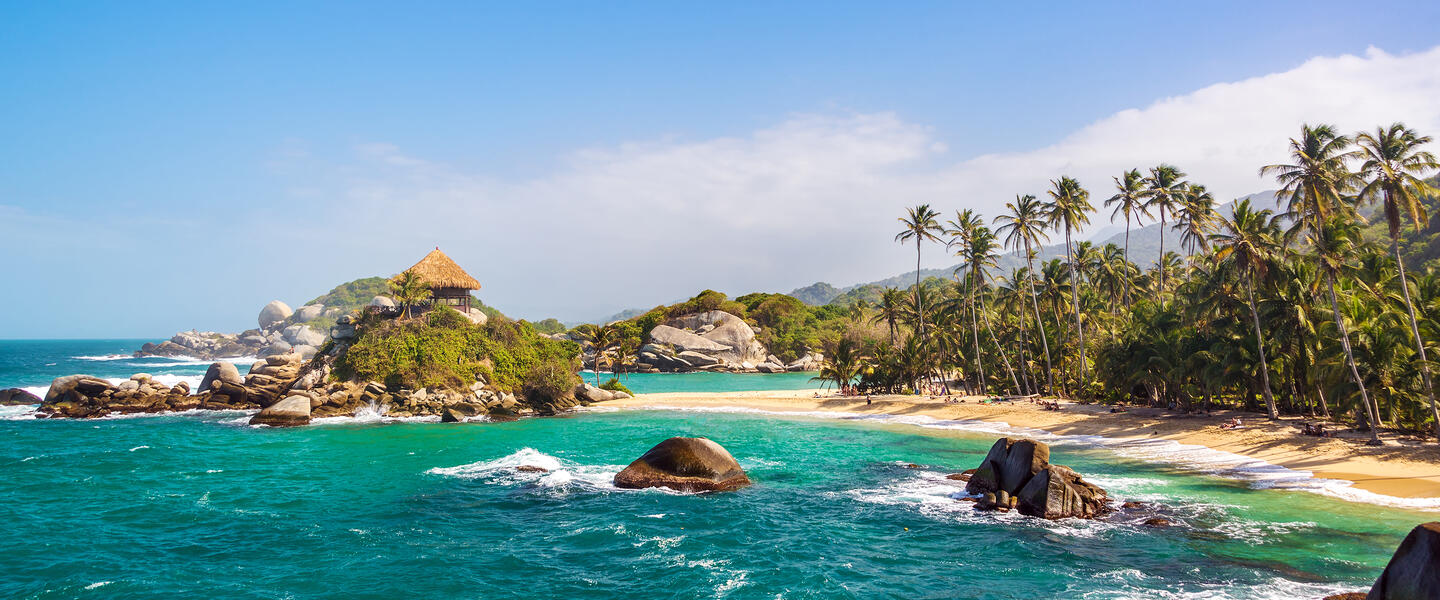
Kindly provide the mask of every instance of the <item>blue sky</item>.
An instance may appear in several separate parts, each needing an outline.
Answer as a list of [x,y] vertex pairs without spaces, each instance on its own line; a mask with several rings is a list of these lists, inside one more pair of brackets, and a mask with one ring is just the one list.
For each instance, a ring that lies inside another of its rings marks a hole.
[[[1292,81],[1374,81],[1426,92],[1433,79],[1407,79],[1406,70],[1428,69],[1440,14],[1437,3],[1327,3],[1201,3],[1167,6],[1139,2],[1007,7],[961,3],[621,4],[302,4],[11,3],[0,12],[0,232],[9,240],[0,274],[19,287],[27,309],[0,316],[0,337],[163,336],[182,328],[242,330],[269,298],[300,303],[349,278],[397,272],[440,244],[486,285],[485,299],[516,316],[582,319],[685,297],[700,289],[784,291],[822,279],[841,285],[901,273],[906,253],[884,234],[898,208],[913,201],[987,209],[1037,185],[1099,152],[1074,144],[1124,126],[1125,114],[1180,98],[1178,110],[1207,111],[1203,89],[1249,81],[1260,104],[1270,100],[1266,81],[1286,72]],[[1038,181],[971,190],[958,164],[995,155]],[[1425,124],[1434,111],[1398,101],[1354,112],[1355,128],[1380,118]],[[1229,177],[1196,158],[1197,169],[1238,196],[1262,184]],[[1348,127],[1352,102],[1338,102],[1315,113]],[[1076,162],[1032,155],[1037,149],[1073,147]],[[1175,160],[1160,147],[1133,162]],[[826,218],[827,206],[863,223]],[[866,197],[838,199],[848,189],[866,189]],[[1221,138],[1210,154],[1235,152]],[[1314,61],[1345,55],[1360,63]]]

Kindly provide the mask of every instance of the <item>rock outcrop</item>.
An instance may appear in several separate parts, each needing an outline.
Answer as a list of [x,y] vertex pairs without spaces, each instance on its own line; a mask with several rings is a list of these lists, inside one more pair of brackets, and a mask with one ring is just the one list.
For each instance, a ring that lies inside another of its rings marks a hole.
[[0,390],[0,406],[28,405],[35,404],[40,404],[41,399],[33,394],[21,388],[9,388],[11,389]]
[[706,438],[672,437],[656,445],[613,477],[616,487],[635,489],[653,487],[664,487],[687,492],[727,491],[750,485],[750,481],[734,457],[720,445]]
[[262,308],[258,317],[258,324],[261,329],[268,329],[276,325],[281,323],[293,315],[294,311],[285,303],[279,300],[273,300]]
[[1426,600],[1440,598],[1440,522],[1428,522],[1415,527],[1402,542],[1367,596],[1368,600]]
[[[754,329],[740,317],[727,312],[715,310],[675,317],[653,328],[644,344],[636,354],[636,370],[649,372],[732,371],[774,373],[818,370],[823,360],[823,356],[812,352],[788,364],[769,352],[758,338]],[[585,358],[587,364],[593,364],[593,349]]]
[[309,424],[311,417],[311,398],[303,395],[293,395],[263,409],[248,421],[252,425],[266,425],[276,427],[296,426]]
[[1049,448],[1045,443],[1027,439],[1000,438],[992,447],[986,457],[970,477],[965,488],[967,493],[981,496],[976,508],[1001,510],[1018,509],[1022,514],[1049,519],[1076,517],[1093,518],[1108,512],[1108,498],[1104,490],[1085,481],[1070,468],[1049,463]]

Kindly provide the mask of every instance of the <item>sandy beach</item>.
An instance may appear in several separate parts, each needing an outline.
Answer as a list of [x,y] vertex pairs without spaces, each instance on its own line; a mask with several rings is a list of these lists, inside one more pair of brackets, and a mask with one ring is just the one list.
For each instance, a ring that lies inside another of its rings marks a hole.
[[[969,397],[958,403],[913,396],[875,396],[867,406],[866,399],[826,395],[816,398],[814,390],[711,393],[654,393],[600,404],[617,408],[708,408],[737,407],[780,412],[830,411],[880,415],[926,416],[938,419],[976,420],[1042,430],[1059,435],[1095,435],[1118,439],[1161,439],[1201,446],[1312,473],[1314,477],[1352,481],[1356,488],[1383,495],[1404,498],[1440,498],[1440,445],[1388,439],[1383,447],[1365,446],[1366,434],[1346,432],[1337,437],[1323,438],[1301,435],[1302,418],[1287,418],[1272,422],[1258,414],[1223,411],[1204,416],[1170,414],[1158,409],[1131,408],[1125,413],[1109,413],[1109,407],[1061,402],[1059,411],[1044,410],[1040,405],[1023,401],[996,404],[980,403],[981,397]],[[1220,429],[1220,424],[1237,415],[1246,424],[1239,430]]]

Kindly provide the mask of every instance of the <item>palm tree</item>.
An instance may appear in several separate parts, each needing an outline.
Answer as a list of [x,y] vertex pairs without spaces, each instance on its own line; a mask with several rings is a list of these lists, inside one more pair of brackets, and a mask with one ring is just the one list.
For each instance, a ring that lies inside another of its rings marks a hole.
[[1023,250],[1027,263],[1027,281],[1034,311],[1036,327],[1040,334],[1046,362],[1047,390],[1053,393],[1054,385],[1050,350],[1047,336],[1040,312],[1038,297],[1034,282],[1034,254],[1032,247],[1048,240],[1046,220],[1043,204],[1033,195],[1017,195],[1015,202],[1005,205],[1009,213],[996,216],[995,223],[1004,223],[996,229],[996,234],[1005,236],[1004,244],[1014,249],[1017,253]]
[[[1103,202],[1105,207],[1115,206],[1112,216],[1112,222],[1115,216],[1123,214],[1126,225],[1124,243],[1124,259],[1128,263],[1128,244],[1132,219],[1137,220],[1141,216],[1148,216],[1145,203],[1146,193],[1145,178],[1137,168],[1124,172],[1122,177],[1113,178],[1118,192]],[[1124,298],[1126,307],[1130,307],[1130,288],[1127,281]]]
[[1248,199],[1237,201],[1230,219],[1221,221],[1223,232],[1212,235],[1212,239],[1221,247],[1216,250],[1216,258],[1227,261],[1241,276],[1246,287],[1249,308],[1257,347],[1262,379],[1262,389],[1270,420],[1277,419],[1278,415],[1270,384],[1268,365],[1265,353],[1265,345],[1255,297],[1255,280],[1266,276],[1273,251],[1278,245],[1279,227],[1271,217],[1272,211],[1268,210],[1254,211]]
[[1346,151],[1351,142],[1348,137],[1337,134],[1331,125],[1308,126],[1304,125],[1299,139],[1292,138],[1289,143],[1292,164],[1268,165],[1260,169],[1261,176],[1273,174],[1282,187],[1276,196],[1287,201],[1286,216],[1294,222],[1286,237],[1305,233],[1313,245],[1324,275],[1335,322],[1348,368],[1369,416],[1372,444],[1378,444],[1379,410],[1372,402],[1355,361],[1354,354],[1334,289],[1336,276],[1345,261],[1338,249],[1329,246],[1338,241],[1340,221],[1350,221],[1355,218],[1354,206],[1344,200],[1344,195],[1356,187],[1357,177],[1349,171],[1346,162],[1352,155]]
[[1086,362],[1084,336],[1079,307],[1078,279],[1071,235],[1089,223],[1088,213],[1094,210],[1089,201],[1089,193],[1073,178],[1063,175],[1060,179],[1051,181],[1052,189],[1048,192],[1051,199],[1048,205],[1048,220],[1051,226],[1062,228],[1065,234],[1067,255],[1069,259],[1072,284],[1076,289],[1071,293],[1080,355],[1080,380],[1082,387],[1086,384]]
[[[939,213],[931,209],[928,204],[922,204],[912,208],[908,208],[906,216],[896,219],[904,225],[902,231],[896,234],[894,240],[903,244],[914,239],[917,249],[916,278],[916,297],[918,305],[921,282],[921,244],[926,241],[939,241],[939,235],[943,230],[938,220]],[[922,338],[925,334],[922,309],[918,330]]]
[[963,211],[957,211],[956,219],[948,222],[946,232],[951,238],[946,247],[960,247],[956,254],[962,258],[962,264],[955,269],[957,273],[968,265],[972,267],[966,274],[963,295],[971,321],[972,337],[975,352],[974,361],[980,384],[981,394],[985,393],[986,386],[983,359],[980,349],[978,319],[975,309],[975,296],[976,278],[972,260],[973,243],[978,228],[983,227],[983,221],[973,210],[967,209]]
[[422,281],[415,272],[408,270],[389,280],[388,285],[396,302],[401,305],[404,319],[410,318],[412,307],[424,301],[430,297],[430,288],[428,284]]
[[1212,230],[1215,217],[1214,198],[1203,185],[1188,185],[1184,190],[1177,211],[1177,219],[1173,228],[1181,233],[1181,245],[1186,248],[1188,254],[1192,256],[1197,248],[1205,252],[1209,251],[1207,238]]
[[[1145,193],[1147,200],[1145,206],[1146,210],[1153,208],[1161,221],[1159,257],[1163,268],[1164,248],[1164,238],[1167,214],[1174,210],[1186,185],[1183,178],[1187,175],[1172,165],[1162,164],[1149,170],[1150,176],[1145,178],[1146,189]],[[1163,293],[1165,289],[1165,271],[1162,267],[1160,271],[1159,289],[1161,294],[1160,299],[1163,307]]]
[[1422,197],[1440,195],[1439,191],[1422,179],[1424,173],[1440,168],[1440,163],[1429,151],[1422,151],[1418,148],[1432,140],[1429,136],[1421,136],[1397,121],[1387,129],[1378,127],[1374,135],[1367,132],[1360,133],[1355,137],[1364,161],[1360,169],[1359,175],[1368,181],[1358,194],[1362,200],[1382,201],[1390,238],[1390,247],[1399,272],[1398,278],[1421,366],[1423,382],[1427,390],[1437,438],[1440,439],[1440,415],[1430,369],[1409,288],[1405,265],[1398,244],[1402,216],[1408,217],[1417,229],[1429,221]]
[[[987,269],[998,267],[996,260],[996,248],[995,235],[978,218],[969,232],[969,252],[968,259],[973,286],[971,292],[972,298],[977,295],[976,288],[980,288],[985,284]],[[986,329],[1009,375],[1017,394],[1020,387],[1018,379],[1005,351],[1000,344],[989,319],[989,315],[985,305],[984,290],[980,289],[978,295],[978,307],[972,302],[972,320],[974,314],[979,313],[984,319]]]
[[595,355],[593,364],[597,388],[600,384],[600,374],[603,361],[609,348],[619,343],[619,331],[612,323],[594,328],[591,338],[592,346]]
[[886,288],[882,291],[877,314],[871,319],[871,323],[885,322],[888,327],[892,346],[897,345],[897,324],[901,315],[904,301],[903,292],[895,288]]
[[864,357],[855,341],[847,337],[842,337],[833,348],[827,350],[823,364],[817,377],[811,379],[821,381],[833,381],[838,388],[843,387],[854,381],[863,368]]

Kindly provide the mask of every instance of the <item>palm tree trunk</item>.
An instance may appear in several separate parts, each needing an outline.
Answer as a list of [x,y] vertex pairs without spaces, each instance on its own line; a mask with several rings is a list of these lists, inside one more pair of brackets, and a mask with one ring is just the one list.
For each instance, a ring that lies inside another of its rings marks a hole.
[[1327,287],[1332,309],[1332,315],[1338,329],[1343,350],[1346,356],[1349,369],[1361,395],[1362,403],[1369,414],[1371,437],[1372,443],[1379,443],[1378,433],[1379,421],[1378,408],[1371,403],[1368,393],[1358,370],[1348,336],[1348,332],[1338,307],[1338,301],[1334,289],[1334,275],[1327,271]]
[[1006,353],[999,343],[989,319],[988,313],[984,311],[984,300],[982,295],[980,302],[981,313],[986,323],[986,328],[992,340],[992,343],[996,348],[1011,379],[1017,394],[1021,393],[1019,381]]
[[1123,254],[1127,276],[1125,278],[1125,306],[1128,310],[1131,305],[1131,280],[1128,276],[1129,263],[1128,258],[1128,244],[1130,233],[1130,217],[1127,212],[1127,219],[1124,243],[1124,250]]
[[1166,223],[1164,207],[1159,206],[1160,220],[1162,227],[1159,232],[1160,236],[1159,243],[1159,257],[1157,261],[1157,266],[1159,270],[1160,282],[1160,286],[1157,292],[1161,308],[1164,309],[1165,274],[1164,232],[1166,228]]
[[1067,226],[1066,231],[1066,241],[1067,255],[1070,261],[1070,268],[1072,280],[1072,301],[1076,323],[1077,339],[1079,349],[1080,369],[1080,383],[1082,391],[1087,383],[1086,379],[1087,375],[1083,326],[1081,322],[1079,304],[1080,286],[1071,244],[1071,232]]
[[969,302],[969,306],[972,318],[972,338],[974,342],[975,352],[974,360],[979,379],[979,387],[982,395],[987,393],[983,362],[979,344],[978,333],[978,327],[974,300],[973,269],[967,275],[967,295]]
[[1048,337],[1042,319],[1034,284],[1035,276],[1033,265],[1033,257],[1030,244],[1027,238],[1025,245],[1027,260],[1027,267],[1029,271],[1028,283],[1033,305],[1037,328],[1040,334],[1045,355],[1046,365],[1047,386],[1046,392],[1054,394],[1053,370],[1050,351],[1048,344]]
[[1409,292],[1404,262],[1399,251],[1397,239],[1392,231],[1391,248],[1397,262],[1399,278],[1402,289],[1410,325],[1422,366],[1422,378],[1428,393],[1432,416],[1435,420],[1435,430],[1437,441],[1440,441],[1440,409],[1437,409],[1437,402],[1430,369],[1423,342],[1421,337],[1416,314]]
[[917,247],[916,277],[915,292],[917,315],[917,319],[919,326],[919,332],[922,342],[925,338],[924,333],[925,328],[923,307],[921,303],[920,287],[921,265],[921,238],[916,237]]
[[1247,275],[1246,279],[1250,313],[1255,333],[1262,378],[1263,393],[1267,408],[1269,418],[1273,420],[1278,419],[1278,415],[1271,388],[1268,370],[1268,364],[1264,349],[1264,342],[1254,294],[1253,275]]

